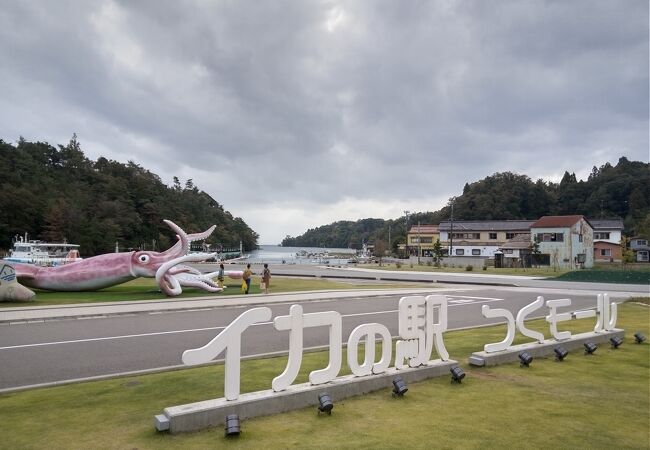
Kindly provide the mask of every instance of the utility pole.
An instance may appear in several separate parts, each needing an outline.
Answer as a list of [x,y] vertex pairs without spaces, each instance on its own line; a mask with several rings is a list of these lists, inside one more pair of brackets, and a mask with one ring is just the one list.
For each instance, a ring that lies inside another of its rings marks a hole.
[[420,227],[420,222],[418,219],[418,265],[420,265],[421,261],[420,262],[421,250],[421,246]]
[[404,209],[405,219],[406,217],[405,226],[405,250],[408,256],[410,256],[410,254],[408,242],[408,220],[410,212],[411,211],[405,210]]
[[452,197],[451,208],[451,221],[450,242],[449,253],[449,257],[452,257],[453,249],[453,220],[454,204],[454,200]]
[[392,257],[391,237],[391,223],[389,223],[388,232],[388,246],[389,252],[391,255]]

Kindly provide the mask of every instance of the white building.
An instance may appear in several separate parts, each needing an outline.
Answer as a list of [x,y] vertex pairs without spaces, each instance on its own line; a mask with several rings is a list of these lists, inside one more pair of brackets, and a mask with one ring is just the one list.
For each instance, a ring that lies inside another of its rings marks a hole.
[[556,267],[573,269],[578,268],[589,268],[593,267],[594,260],[593,256],[594,232],[590,223],[583,215],[573,215],[569,216],[544,216],[531,225],[531,242],[537,241],[541,253],[549,256],[550,264]]

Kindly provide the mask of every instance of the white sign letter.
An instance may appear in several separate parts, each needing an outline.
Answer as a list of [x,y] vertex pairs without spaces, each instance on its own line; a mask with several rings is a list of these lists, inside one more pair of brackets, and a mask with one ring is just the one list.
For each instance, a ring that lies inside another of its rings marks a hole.
[[544,335],[542,333],[532,330],[528,329],[525,325],[525,319],[529,314],[543,306],[544,302],[544,298],[538,295],[537,300],[522,308],[518,313],[516,319],[516,323],[521,333],[525,336],[535,339],[540,343],[543,343],[544,339]]
[[329,363],[327,368],[310,372],[309,379],[312,384],[321,384],[330,381],[336,377],[340,370],[342,358],[342,321],[340,313],[332,311],[304,314],[301,305],[292,305],[289,316],[277,316],[274,321],[276,330],[291,330],[290,336],[289,359],[284,372],[273,380],[272,385],[273,390],[277,392],[287,389],[294,381],[298,373],[301,364],[303,348],[303,328],[322,326],[329,326]]
[[[392,342],[391,335],[387,327],[381,324],[375,323],[358,325],[351,333],[348,340],[347,353],[348,364],[353,374],[357,376],[366,376],[372,373],[377,374],[385,372],[390,364],[392,355]],[[378,362],[374,364],[375,354],[375,337],[376,333],[380,335],[382,339],[382,359]],[[358,365],[358,346],[360,339],[365,336],[365,349],[364,364]]]
[[511,345],[514,339],[515,331],[515,321],[511,311],[504,309],[492,309],[487,305],[482,305],[482,315],[487,318],[504,317],[507,321],[507,333],[505,339],[497,343],[492,343],[484,345],[484,352],[489,353],[505,350]]
[[545,303],[550,308],[550,312],[548,316],[546,316],[546,321],[550,323],[550,330],[553,337],[557,340],[565,340],[571,338],[571,332],[569,331],[558,332],[557,327],[557,322],[571,320],[572,314],[570,313],[565,313],[557,314],[557,307],[566,306],[571,305],[571,299],[567,298],[563,299],[550,300]]
[[239,397],[240,384],[241,334],[251,325],[258,322],[270,320],[272,313],[270,308],[266,307],[257,307],[244,312],[207,344],[200,348],[183,351],[182,360],[185,365],[195,365],[209,362],[221,353],[225,348],[226,353],[224,367],[225,372],[224,395],[227,400],[235,400]]

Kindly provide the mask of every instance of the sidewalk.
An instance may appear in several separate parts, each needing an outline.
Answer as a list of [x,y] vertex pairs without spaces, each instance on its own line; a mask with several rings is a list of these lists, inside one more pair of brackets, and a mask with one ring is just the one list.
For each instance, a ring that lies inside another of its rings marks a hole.
[[28,306],[16,308],[0,308],[0,324],[6,323],[35,322],[58,319],[85,318],[152,312],[159,312],[235,306],[254,306],[268,304],[297,302],[311,300],[318,300],[342,298],[372,297],[390,295],[414,295],[435,292],[436,288],[382,289],[333,290],[329,291],[313,291],[289,293],[240,295],[226,296],[197,297],[174,299],[110,302],[44,306]]

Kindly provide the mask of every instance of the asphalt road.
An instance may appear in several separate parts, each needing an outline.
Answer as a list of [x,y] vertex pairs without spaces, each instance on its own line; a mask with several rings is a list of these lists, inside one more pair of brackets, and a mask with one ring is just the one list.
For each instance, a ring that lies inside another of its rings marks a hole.
[[[57,320],[38,323],[0,324],[0,390],[138,371],[146,371],[182,365],[181,356],[183,351],[205,345],[236,317],[251,306],[241,307],[218,307],[201,310],[143,313],[98,318]],[[450,290],[432,289],[431,293],[447,293],[449,300],[449,329],[470,327],[492,323],[499,320],[482,318],[481,305],[486,304],[493,308],[507,308],[516,315],[518,310],[536,299],[537,295],[544,295],[546,300],[570,297],[573,304],[564,310],[574,310],[594,308],[596,304],[596,293],[586,291],[528,288],[467,286]],[[397,312],[399,296],[391,295],[382,297],[322,300],[301,302],[305,313],[332,310],[340,312],[343,317],[343,341],[346,342],[350,332],[356,326],[364,323],[377,322],[386,325],[393,335],[397,335]],[[280,332],[274,329],[271,322],[253,325],[242,336],[242,355],[258,355],[287,351],[289,331]],[[327,345],[328,329],[320,327],[304,329],[304,344],[306,348]],[[274,317],[287,314],[292,303],[269,304]],[[534,313],[530,318],[546,315],[548,308],[542,308]],[[611,293],[612,299],[625,298],[628,295]],[[461,361],[469,355],[451,355]]]

